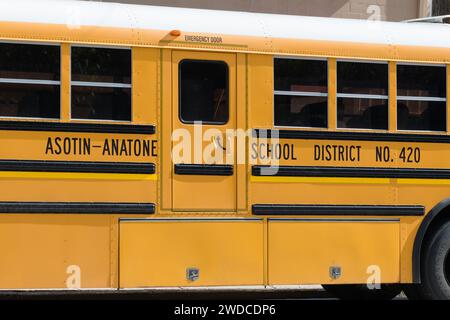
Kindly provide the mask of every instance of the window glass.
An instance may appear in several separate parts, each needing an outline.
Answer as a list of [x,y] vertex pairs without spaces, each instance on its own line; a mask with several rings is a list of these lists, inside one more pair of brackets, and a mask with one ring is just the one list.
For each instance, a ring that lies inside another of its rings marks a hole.
[[338,87],[338,93],[382,95],[388,95],[388,64],[374,63],[338,62],[337,69],[338,81],[337,79]]
[[338,128],[388,130],[388,79],[388,63],[365,63],[340,61],[337,65],[337,85],[338,89],[337,96],[337,104]]
[[318,128],[327,128],[327,102],[328,90],[327,61],[315,60],[285,59],[274,59],[274,81],[275,89],[274,96],[274,121],[276,126],[288,126]]
[[446,102],[428,101],[404,101],[398,100],[398,130],[412,130],[435,131],[446,131]]
[[72,109],[72,117],[78,119],[118,120],[131,120],[131,89],[123,88],[101,87],[94,87],[72,86],[72,105],[77,107]]
[[326,93],[328,88],[327,81],[327,63],[323,61],[305,60],[289,59],[275,59],[274,63],[275,75],[275,91],[289,91],[312,92],[319,92]]
[[72,81],[102,82],[113,83],[131,84],[131,50],[83,47],[72,47]]
[[131,111],[132,87],[131,82],[131,50],[127,49],[94,48],[82,47],[72,47],[72,82],[71,97],[72,109],[71,114],[72,118],[79,119],[113,120],[120,121],[131,121],[132,116]]
[[0,117],[46,118],[60,118],[60,46],[55,46],[24,44],[0,44]]
[[399,130],[434,131],[446,131],[446,68],[442,66],[397,65],[397,126]]
[[446,98],[446,68],[444,67],[425,66],[405,65],[397,65],[397,96],[404,96],[427,97],[437,97]]
[[388,100],[357,98],[338,98],[338,127],[341,128],[364,129],[388,130]]
[[60,81],[60,46],[54,46],[34,45],[26,44],[0,44],[0,78],[47,80],[51,80]]
[[20,84],[0,83],[0,116],[7,117],[49,118],[59,118],[60,92],[59,85],[51,86],[53,85],[25,84]]
[[229,81],[228,68],[227,64],[221,61],[182,60],[179,65],[179,101],[180,121],[187,123],[192,123],[196,121],[207,123],[224,124],[228,122],[229,116],[229,92],[228,85]]
[[327,128],[327,98],[319,97],[308,97],[288,96],[276,95],[275,100],[276,109],[275,116],[275,124],[282,126],[315,127],[323,128]]

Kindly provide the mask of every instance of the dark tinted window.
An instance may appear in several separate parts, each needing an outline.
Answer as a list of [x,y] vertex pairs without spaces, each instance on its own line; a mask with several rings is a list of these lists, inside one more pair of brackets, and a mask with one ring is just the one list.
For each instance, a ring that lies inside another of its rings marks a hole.
[[444,67],[425,66],[403,65],[397,65],[397,96],[435,97],[439,97],[443,98],[446,97],[446,68]]
[[59,118],[60,114],[60,85],[53,85],[21,84],[0,83],[0,116],[7,117],[14,117]]
[[347,98],[338,98],[338,127],[342,128],[365,129],[369,129],[388,130],[388,100],[369,99]]
[[398,130],[413,130],[436,131],[446,131],[446,102],[420,101],[398,101]]
[[72,88],[71,92],[72,110],[71,114],[72,118],[79,119],[114,120],[121,121],[131,121],[131,96],[132,92],[131,83],[131,50],[124,49],[91,48],[83,47],[72,47]]
[[275,123],[280,126],[289,126],[310,127],[327,128],[327,98],[319,97],[308,97],[288,96],[276,95],[275,100],[276,109],[275,116]]
[[368,63],[342,62],[338,62],[337,68],[338,84],[338,93],[358,94],[387,95],[388,93],[388,64]]
[[274,63],[275,85],[275,91],[289,91],[312,92],[319,92],[326,93],[328,88],[327,79],[327,62],[325,61],[304,60],[292,59],[275,59]]
[[287,59],[274,59],[274,83],[275,87],[274,108],[274,122],[276,126],[291,126],[317,128],[327,128],[328,86],[327,61],[313,60]]
[[0,78],[28,79],[43,80],[51,80],[60,81],[60,46],[31,45],[27,44],[0,44]]
[[95,82],[122,83],[131,84],[131,50],[81,47],[72,47],[72,81]]
[[50,118],[59,118],[60,114],[60,46],[54,46],[23,44],[0,44],[0,117]]
[[399,130],[446,131],[446,68],[438,66],[397,65],[397,126]]
[[179,65],[179,99],[180,121],[187,123],[192,123],[196,121],[207,123],[224,124],[229,120],[229,95],[228,84],[229,82],[228,67],[226,63],[218,61],[182,60]]
[[123,88],[99,87],[94,87],[72,86],[72,105],[77,107],[72,108],[72,117],[78,119],[118,120],[131,120],[131,89]]
[[338,86],[337,99],[337,104],[338,128],[388,130],[388,64],[374,63],[346,62],[338,62],[337,67],[337,82]]

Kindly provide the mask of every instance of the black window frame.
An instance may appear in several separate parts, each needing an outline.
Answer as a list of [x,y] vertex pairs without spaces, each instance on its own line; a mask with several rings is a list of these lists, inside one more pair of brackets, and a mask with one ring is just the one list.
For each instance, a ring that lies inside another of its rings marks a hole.
[[[97,121],[101,122],[124,123],[133,123],[133,47],[123,47],[119,46],[115,47],[111,46],[72,44],[70,46],[70,113],[70,120],[81,121]],[[74,48],[88,48],[103,49],[122,50],[126,50],[130,52],[130,83],[102,82],[80,81],[72,81],[72,66],[73,60],[72,49]],[[72,117],[73,112],[72,97],[72,89],[74,86],[87,88],[91,87],[98,88],[123,89],[130,89],[130,119],[128,120],[102,119],[92,118],[78,118]],[[90,84],[95,84],[92,86],[87,85]]]
[[[273,61],[273,126],[276,128],[290,128],[323,130],[329,130],[329,123],[328,119],[329,113],[329,94],[330,96],[329,87],[329,71],[330,71],[328,58],[303,57],[281,56],[274,56]],[[317,61],[324,62],[326,67],[326,92],[302,91],[292,91],[276,90],[275,83],[276,76],[275,73],[275,60],[278,59],[289,60],[312,61]],[[275,123],[276,117],[276,96],[295,96],[304,97],[325,98],[327,107],[326,108],[326,126],[322,127],[306,126],[295,126],[279,125]]]
[[[179,61],[178,66],[178,117],[180,122],[187,125],[194,125],[201,122],[202,125],[227,125],[230,120],[230,75],[229,66],[227,62],[222,60],[215,60],[195,59],[187,58]],[[181,113],[182,105],[181,101],[182,97],[182,89],[181,91],[182,83],[182,75],[181,68],[183,62],[198,62],[214,64],[220,64],[226,66],[226,88],[227,96],[228,112],[226,121],[222,122],[216,121],[200,121],[202,120],[194,121],[187,121],[182,118],[182,111]]]

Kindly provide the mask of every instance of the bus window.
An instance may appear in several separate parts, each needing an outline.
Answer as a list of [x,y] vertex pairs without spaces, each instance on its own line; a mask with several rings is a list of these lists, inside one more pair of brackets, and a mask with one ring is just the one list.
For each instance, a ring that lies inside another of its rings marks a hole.
[[446,68],[441,66],[397,65],[397,126],[399,130],[445,131],[446,131]]
[[184,123],[202,122],[208,124],[227,124],[229,117],[228,67],[226,63],[219,61],[187,60],[182,60],[179,65],[179,114],[180,120]]
[[0,44],[0,117],[48,118],[55,119],[60,117],[60,46],[24,44]]
[[310,127],[311,128],[327,128],[327,102],[328,92],[327,61],[315,60],[285,59],[280,58],[274,59],[274,80],[275,84],[274,101],[274,122],[276,126]]
[[337,67],[337,106],[338,128],[367,129],[388,130],[388,63],[371,63],[349,62],[339,61]]
[[93,48],[91,47],[72,47],[71,53],[72,65],[71,97],[72,101],[71,114],[72,118],[78,119],[114,120],[121,121],[131,121],[131,50],[126,49]]

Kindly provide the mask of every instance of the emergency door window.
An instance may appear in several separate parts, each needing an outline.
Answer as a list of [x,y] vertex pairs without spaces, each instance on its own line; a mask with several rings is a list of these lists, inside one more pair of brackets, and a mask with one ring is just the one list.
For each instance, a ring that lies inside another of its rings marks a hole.
[[226,124],[229,119],[229,73],[228,66],[224,61],[182,60],[179,65],[179,114],[181,122],[188,123],[201,122],[205,124]]

